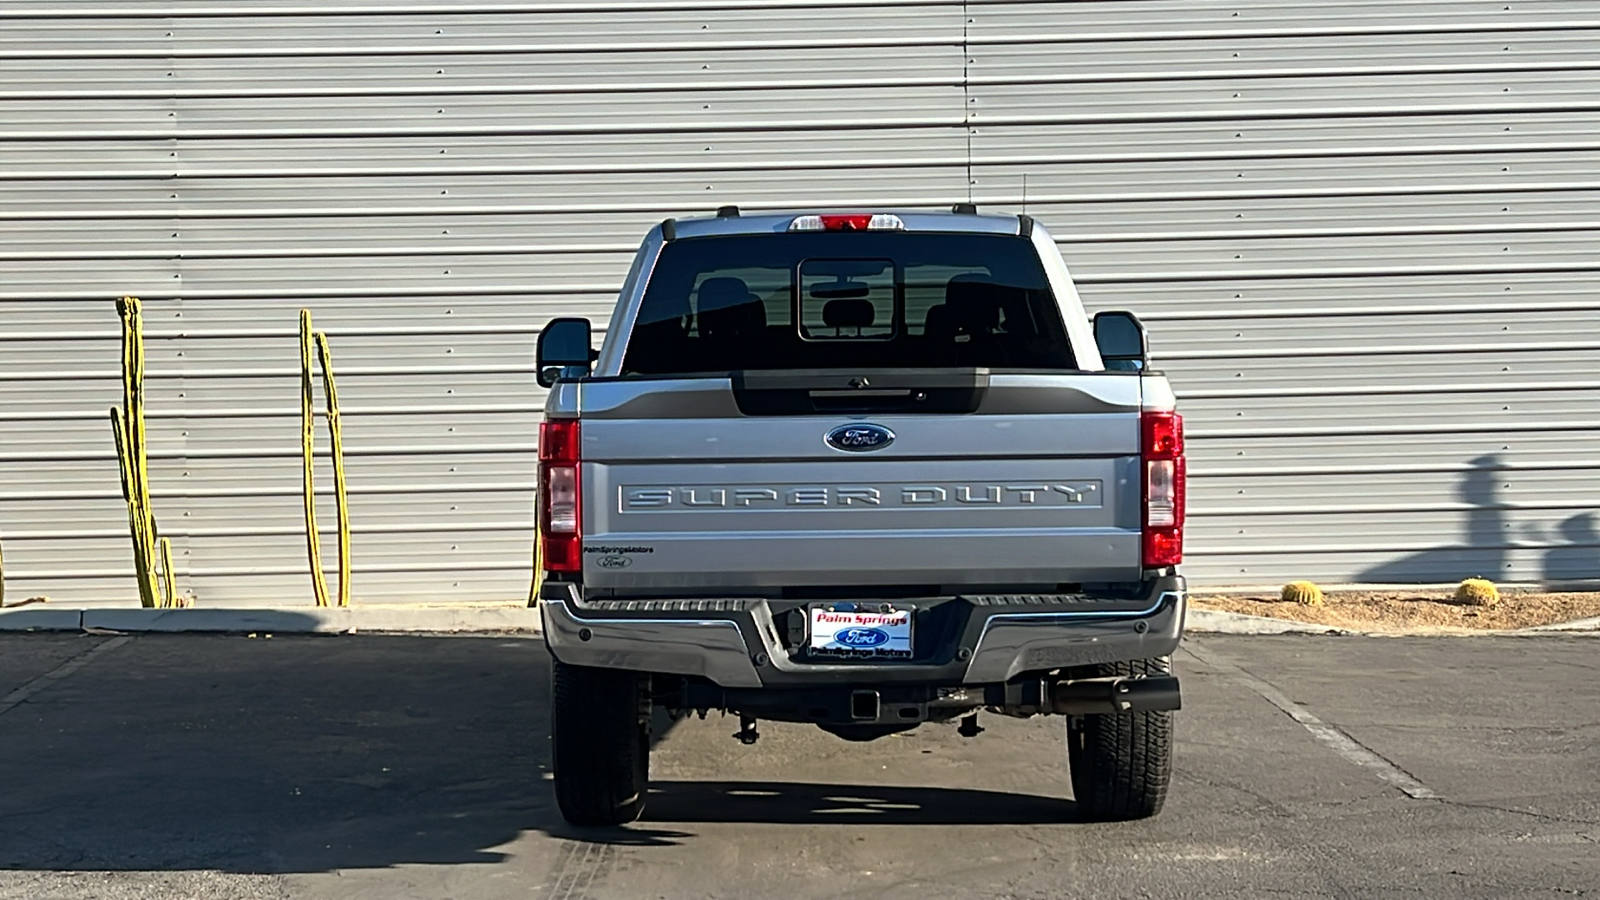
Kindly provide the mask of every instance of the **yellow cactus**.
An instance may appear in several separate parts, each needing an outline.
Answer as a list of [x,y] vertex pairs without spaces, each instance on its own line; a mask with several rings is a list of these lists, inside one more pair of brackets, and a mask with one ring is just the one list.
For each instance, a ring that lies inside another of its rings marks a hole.
[[1496,606],[1500,600],[1500,595],[1495,585],[1490,580],[1479,578],[1470,578],[1461,582],[1455,593],[1455,601],[1473,606],[1488,607]]
[[[117,301],[116,308],[122,323],[122,359],[123,409],[110,408],[110,412],[124,498],[128,508],[136,581],[142,607],[169,607],[168,597],[162,594],[157,572],[160,551],[159,534],[151,504],[146,441],[144,376],[145,370],[142,306],[138,298],[126,295]],[[167,582],[170,590],[171,575],[168,571]]]
[[1314,583],[1309,581],[1295,581],[1287,584],[1283,587],[1281,597],[1284,602],[1293,602],[1307,606],[1322,606],[1324,601],[1322,590]]
[[351,592],[351,548],[341,423],[336,386],[331,366],[331,352],[325,333],[313,331],[310,309],[300,309],[302,443],[303,455],[302,476],[308,552],[312,577],[314,601],[319,608],[331,605],[321,559],[320,540],[316,516],[313,453],[314,417],[314,397],[312,363],[314,346],[320,362],[327,405],[326,415],[331,441],[331,452],[337,508],[339,571],[337,603],[341,607],[349,607]]

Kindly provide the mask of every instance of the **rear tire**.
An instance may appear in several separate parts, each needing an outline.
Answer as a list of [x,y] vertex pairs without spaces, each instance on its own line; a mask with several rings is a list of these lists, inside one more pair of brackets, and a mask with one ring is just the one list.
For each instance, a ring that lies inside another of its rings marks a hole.
[[551,725],[555,792],[558,806],[565,820],[574,826],[615,826],[634,821],[643,813],[648,783],[649,733],[649,705],[643,677],[634,672],[572,666],[553,660]]
[[[1067,723],[1067,748],[1072,787],[1081,817],[1089,821],[1127,821],[1150,817],[1161,811],[1170,782],[1173,720],[1171,712],[1132,712],[1116,714],[1069,716]],[[1169,657],[1094,666],[1079,677],[1130,677],[1171,674]]]

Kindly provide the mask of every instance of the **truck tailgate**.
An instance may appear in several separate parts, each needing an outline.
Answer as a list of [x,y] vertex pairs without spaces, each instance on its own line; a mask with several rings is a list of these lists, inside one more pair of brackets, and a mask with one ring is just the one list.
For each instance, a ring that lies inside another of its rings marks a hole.
[[[719,593],[863,585],[1040,585],[1138,581],[1140,569],[1139,379],[1122,374],[993,375],[972,412],[869,412],[749,415],[741,411],[731,378],[588,381],[581,388],[584,585],[642,595],[702,589]],[[825,439],[840,426],[877,425],[893,438],[868,451],[839,450]]]

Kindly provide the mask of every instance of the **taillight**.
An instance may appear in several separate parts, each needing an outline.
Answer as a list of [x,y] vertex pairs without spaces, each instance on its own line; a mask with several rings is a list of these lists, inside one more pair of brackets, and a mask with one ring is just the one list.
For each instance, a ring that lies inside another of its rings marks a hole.
[[899,216],[881,213],[877,214],[828,214],[799,216],[792,220],[789,227],[789,231],[862,231],[905,230],[905,224]]
[[580,573],[582,565],[581,531],[580,430],[577,420],[547,420],[540,425],[539,451],[540,455],[539,522],[543,567],[547,572]]
[[1183,561],[1183,529],[1185,514],[1186,474],[1181,416],[1175,413],[1146,411],[1141,414],[1141,452],[1144,471],[1142,561],[1146,568],[1174,566]]

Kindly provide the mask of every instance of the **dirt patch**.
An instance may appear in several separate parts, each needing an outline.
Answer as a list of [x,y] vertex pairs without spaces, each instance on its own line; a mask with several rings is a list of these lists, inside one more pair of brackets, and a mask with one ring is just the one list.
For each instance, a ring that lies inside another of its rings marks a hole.
[[1516,629],[1600,616],[1600,592],[1572,592],[1558,593],[1501,589],[1501,602],[1495,607],[1471,606],[1455,601],[1451,590],[1385,591],[1348,591],[1328,592],[1321,607],[1282,601],[1278,595],[1191,595],[1190,604],[1196,608],[1292,620],[1343,629],[1376,631],[1405,630],[1423,628]]

